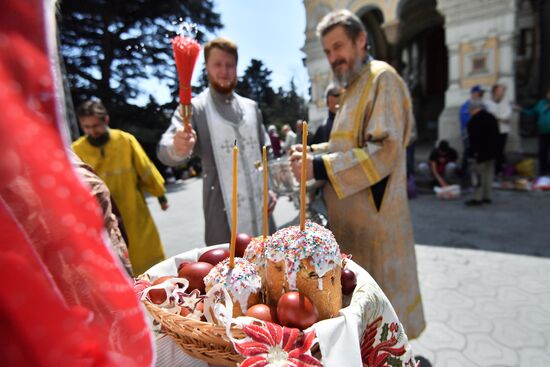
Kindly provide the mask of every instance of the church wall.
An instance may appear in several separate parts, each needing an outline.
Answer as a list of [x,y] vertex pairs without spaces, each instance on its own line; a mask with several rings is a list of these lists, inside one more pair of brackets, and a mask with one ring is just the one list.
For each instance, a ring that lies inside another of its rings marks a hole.
[[[510,101],[515,101],[515,82],[514,78],[516,26],[517,17],[516,0],[437,0],[437,10],[444,18],[445,38],[448,54],[448,85],[445,95],[445,108],[439,117],[438,126],[438,139],[446,139],[460,150],[461,146],[458,111],[460,106],[469,96],[469,89],[476,84],[481,84],[487,91],[485,98],[490,98],[489,92],[492,85],[497,82],[507,85],[506,98]],[[390,45],[396,45],[404,35],[398,35],[399,21],[397,11],[407,0],[334,1],[326,0],[304,0],[307,18],[306,35],[306,42],[303,49],[307,56],[306,64],[312,85],[312,98],[309,106],[310,122],[313,129],[325,120],[327,113],[324,98],[324,91],[332,76],[319,41],[315,34],[316,25],[325,14],[334,9],[347,8],[361,16],[361,12],[374,7],[383,14],[384,20],[381,26]],[[517,122],[510,137],[507,149],[520,151]]]

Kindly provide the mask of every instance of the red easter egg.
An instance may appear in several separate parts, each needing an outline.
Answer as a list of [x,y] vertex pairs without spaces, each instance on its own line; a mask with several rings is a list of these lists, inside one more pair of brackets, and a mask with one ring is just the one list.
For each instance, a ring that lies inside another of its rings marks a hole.
[[[182,316],[186,316],[190,314],[192,311],[191,309],[184,307],[182,307],[180,311],[180,315]],[[196,308],[198,311],[204,312],[204,301],[199,301],[201,302],[197,303]]]
[[[151,301],[152,302],[156,304],[162,304],[166,299],[166,293],[164,289],[152,289],[148,292],[148,296]],[[162,276],[153,281],[152,284],[153,285],[161,284],[162,283],[168,279],[174,278],[174,276]]]
[[345,268],[341,270],[341,280],[342,292],[344,295],[348,295],[352,294],[357,284],[356,274],[352,271]]
[[271,307],[265,304],[257,304],[250,307],[246,312],[246,316],[252,317],[269,322],[277,323],[276,311],[274,307]]
[[235,252],[235,256],[238,257],[243,257],[246,249],[252,238],[250,235],[244,233],[240,233],[236,235]]
[[198,260],[200,262],[206,262],[211,264],[215,266],[216,265],[220,262],[229,257],[229,250],[225,248],[218,248],[216,249],[212,249],[208,251],[207,251],[200,256]]
[[196,262],[187,264],[181,268],[178,274],[179,277],[187,279],[189,282],[189,286],[186,291],[188,293],[197,288],[201,294],[205,294],[205,287],[204,278],[210,271],[214,267],[212,264],[205,262]]
[[192,261],[189,261],[185,260],[179,264],[178,267],[178,274],[179,272],[183,266],[187,265],[188,264],[192,263]]
[[309,298],[297,292],[287,292],[280,297],[277,306],[277,316],[280,324],[284,326],[297,328],[302,330],[306,329],[318,321],[319,321],[319,312]]

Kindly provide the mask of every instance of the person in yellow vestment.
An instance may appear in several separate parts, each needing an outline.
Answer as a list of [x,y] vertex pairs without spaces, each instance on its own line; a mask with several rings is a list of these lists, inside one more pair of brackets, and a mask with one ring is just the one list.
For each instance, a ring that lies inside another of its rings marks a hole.
[[[412,226],[407,198],[406,181],[406,150],[414,123],[410,97],[405,83],[391,66],[383,62],[373,60],[367,53],[367,36],[364,26],[357,16],[347,10],[337,10],[326,15],[316,29],[334,75],[335,83],[344,89],[328,142],[312,146],[313,151],[325,154],[307,155],[306,165],[307,179],[327,180],[323,192],[328,211],[330,227],[343,251],[352,254],[354,260],[368,271],[383,289],[395,309],[408,337],[413,338],[419,335],[425,327],[425,322],[418,279]],[[301,168],[301,153],[294,153],[291,158],[294,173],[299,179]]]
[[108,127],[109,117],[106,109],[100,100],[89,100],[80,105],[77,110],[77,115],[81,126],[86,136],[80,138],[72,144],[73,151],[85,162],[91,166],[100,178],[104,181],[121,213],[124,225],[128,235],[130,261],[135,275],[143,273],[153,265],[165,259],[165,257],[159,234],[145,201],[144,190],[157,197],[163,210],[169,208],[165,195],[164,179],[144,151],[134,136],[126,132]]

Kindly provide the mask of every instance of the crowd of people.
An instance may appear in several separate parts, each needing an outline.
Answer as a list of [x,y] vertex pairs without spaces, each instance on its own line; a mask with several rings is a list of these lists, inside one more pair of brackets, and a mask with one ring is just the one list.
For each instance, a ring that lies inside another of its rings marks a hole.
[[433,187],[446,188],[452,185],[459,185],[465,188],[473,188],[474,192],[473,198],[464,203],[469,206],[478,206],[492,203],[492,192],[493,182],[502,180],[507,163],[506,154],[506,145],[511,128],[514,110],[526,115],[536,115],[539,134],[538,155],[538,174],[542,176],[549,173],[548,156],[550,149],[549,140],[550,132],[550,90],[533,108],[524,108],[513,104],[505,98],[506,85],[498,83],[491,86],[490,98],[484,99],[485,91],[480,84],[473,86],[470,91],[470,98],[464,102],[460,109],[459,121],[461,138],[463,145],[462,156],[460,160],[456,149],[450,146],[448,142],[443,140],[432,150],[427,162],[421,162],[418,166],[419,175],[430,178]]

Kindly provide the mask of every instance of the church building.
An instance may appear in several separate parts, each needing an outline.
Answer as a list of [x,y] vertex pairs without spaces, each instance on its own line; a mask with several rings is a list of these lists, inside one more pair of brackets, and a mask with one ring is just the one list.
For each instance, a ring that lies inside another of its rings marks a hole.
[[[489,98],[492,85],[499,82],[507,86],[506,99],[511,103],[529,106],[541,97],[550,84],[550,1],[537,0],[303,0],[306,11],[306,39],[303,50],[306,55],[305,61],[311,83],[311,101],[309,107],[309,118],[314,130],[326,117],[324,90],[332,78],[331,71],[315,32],[316,26],[323,16],[332,10],[344,8],[351,10],[362,20],[367,30],[369,52],[374,58],[388,62],[398,71],[408,85],[412,98],[419,139],[433,141],[444,138],[461,150],[461,142],[459,130],[459,107],[469,98],[471,86],[480,85],[486,92],[484,98]],[[529,123],[518,124],[519,118],[517,114],[507,144],[507,151],[521,151],[520,134],[529,134]]]

